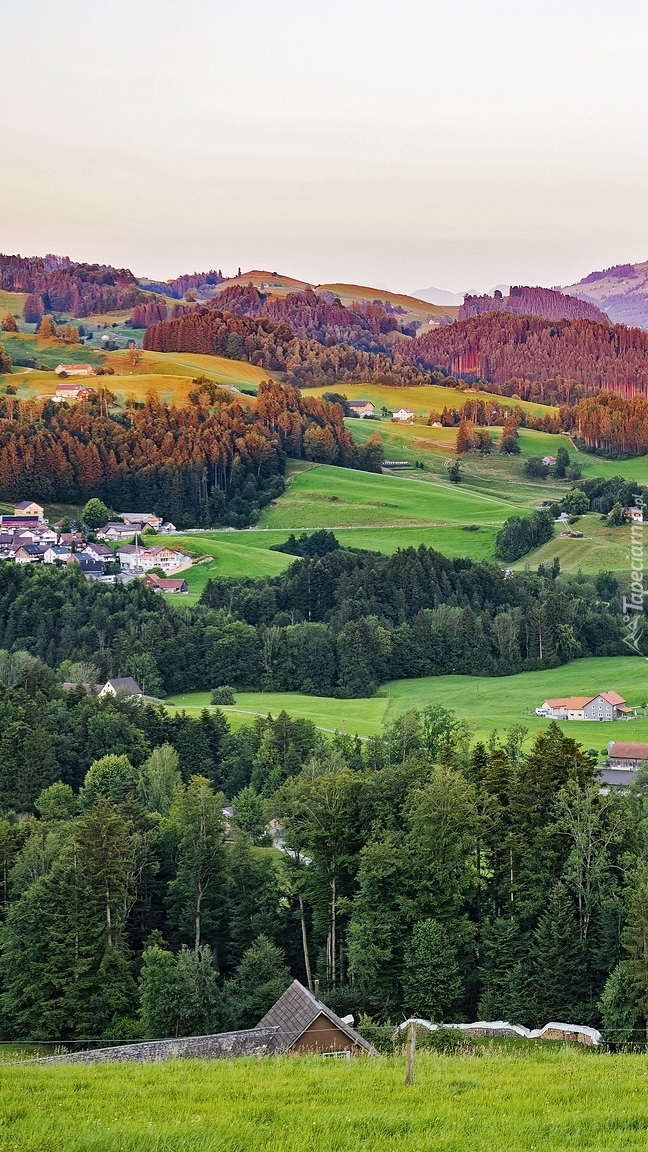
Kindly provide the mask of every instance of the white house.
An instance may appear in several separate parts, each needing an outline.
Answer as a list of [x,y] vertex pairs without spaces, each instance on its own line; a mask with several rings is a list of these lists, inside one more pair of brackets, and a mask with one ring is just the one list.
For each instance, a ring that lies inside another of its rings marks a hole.
[[99,692],[99,697],[103,697],[109,695],[115,696],[119,692],[132,696],[142,697],[143,693],[138,684],[132,677],[109,679]]
[[556,458],[552,455],[547,455],[542,458],[543,465],[548,466],[553,466],[556,462]]
[[141,533],[143,529],[142,524],[129,524],[117,522],[108,522],[104,527],[97,531],[97,536],[100,540],[107,541],[111,541],[128,540],[132,539],[136,532]]
[[150,547],[127,545],[118,549],[116,554],[122,569],[127,572],[145,572],[155,568],[161,568],[166,574],[178,569],[187,559],[185,554],[166,545],[158,545]]
[[43,556],[43,562],[47,564],[53,564],[57,562],[66,564],[73,554],[70,550],[64,547],[55,545],[50,545],[45,552]]
[[413,419],[414,415],[413,411],[405,407],[403,407],[393,412],[392,416],[392,420],[404,423]]
[[623,509],[624,513],[631,522],[643,523],[643,510],[636,506],[631,506]]

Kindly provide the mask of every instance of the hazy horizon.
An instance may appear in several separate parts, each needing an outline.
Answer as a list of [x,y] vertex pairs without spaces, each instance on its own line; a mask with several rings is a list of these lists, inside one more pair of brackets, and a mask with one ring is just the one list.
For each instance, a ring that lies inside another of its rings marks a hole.
[[382,0],[332,0],[325,9],[310,2],[241,0],[235,7],[197,0],[189,11],[167,0],[111,1],[96,10],[68,0],[47,8],[29,0],[2,11],[7,52],[0,81],[1,250],[26,255],[54,252],[131,267],[136,274],[162,279],[210,267],[275,270],[317,283],[347,281],[410,292],[432,286],[450,291],[489,290],[498,282],[567,286],[594,269],[648,257],[648,167],[641,143],[648,127],[642,68],[648,37],[648,12],[634,0],[609,8],[598,2],[548,2],[539,13],[505,0],[487,6],[468,0],[461,7],[407,0],[396,10]]

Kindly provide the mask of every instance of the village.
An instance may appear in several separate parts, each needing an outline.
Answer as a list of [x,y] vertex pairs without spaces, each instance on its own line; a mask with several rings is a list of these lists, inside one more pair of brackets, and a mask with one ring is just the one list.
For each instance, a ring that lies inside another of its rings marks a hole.
[[156,591],[168,594],[185,594],[188,589],[186,580],[177,574],[191,565],[191,557],[167,543],[150,543],[151,537],[143,540],[145,532],[167,535],[175,531],[175,526],[150,513],[120,513],[118,520],[110,521],[94,533],[88,532],[86,525],[79,525],[73,530],[66,531],[64,520],[49,526],[43,507],[35,501],[25,500],[14,505],[13,513],[0,515],[0,559],[20,564],[78,565],[87,579],[109,583],[124,582],[143,577],[146,586]]

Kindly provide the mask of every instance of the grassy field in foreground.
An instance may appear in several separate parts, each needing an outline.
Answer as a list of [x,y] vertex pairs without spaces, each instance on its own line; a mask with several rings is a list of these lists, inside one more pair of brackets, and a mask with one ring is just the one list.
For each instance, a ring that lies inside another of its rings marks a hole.
[[550,1044],[534,1052],[497,1049],[494,1045],[479,1056],[452,1057],[421,1053],[417,1057],[415,1086],[405,1087],[403,1057],[361,1058],[347,1062],[312,1057],[203,1062],[177,1061],[162,1064],[79,1066],[17,1066],[3,1068],[0,1084],[0,1148],[33,1152],[257,1152],[354,1152],[365,1148],[377,1152],[529,1152],[535,1148],[550,1152],[645,1152],[648,1127],[646,1056],[606,1056],[574,1046],[568,1050]]
[[[587,658],[556,669],[493,678],[453,675],[396,681],[383,685],[375,697],[347,700],[290,693],[236,692],[236,705],[224,708],[235,725],[252,721],[254,715],[276,715],[284,708],[291,716],[308,718],[324,730],[338,730],[366,737],[380,733],[383,723],[390,723],[410,708],[422,710],[428,705],[441,705],[472,722],[476,738],[485,739],[493,729],[503,730],[521,723],[529,728],[529,740],[549,722],[535,715],[533,710],[549,697],[596,694],[609,689],[617,690],[631,705],[638,706],[648,700],[648,666],[642,658],[630,656]],[[648,741],[648,715],[627,723],[569,722],[564,729],[585,746],[603,749],[611,739]],[[191,693],[172,697],[167,706],[197,713],[209,704],[209,693]]]

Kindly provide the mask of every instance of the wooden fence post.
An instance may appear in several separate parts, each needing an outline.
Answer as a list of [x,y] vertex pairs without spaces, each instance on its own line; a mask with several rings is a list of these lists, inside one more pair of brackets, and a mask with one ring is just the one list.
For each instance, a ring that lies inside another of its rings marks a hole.
[[416,1042],[416,1022],[410,1021],[408,1027],[406,1054],[406,1065],[405,1084],[409,1086],[413,1086],[414,1080],[415,1056]]

